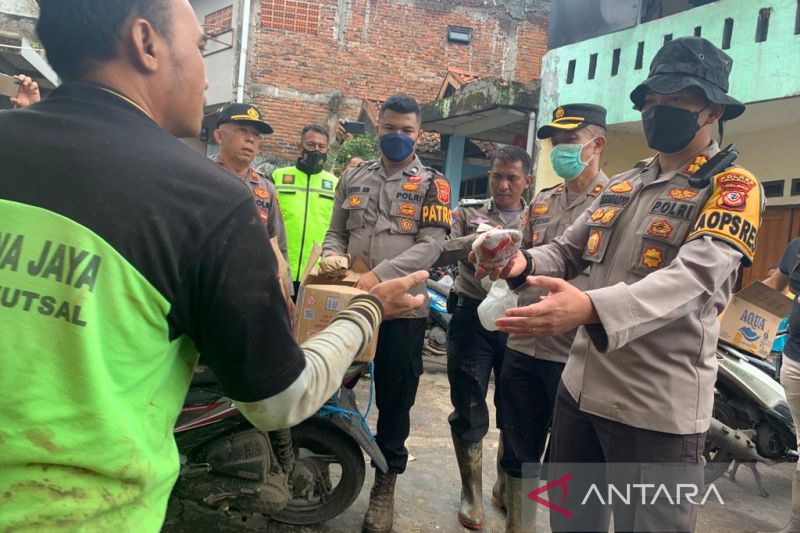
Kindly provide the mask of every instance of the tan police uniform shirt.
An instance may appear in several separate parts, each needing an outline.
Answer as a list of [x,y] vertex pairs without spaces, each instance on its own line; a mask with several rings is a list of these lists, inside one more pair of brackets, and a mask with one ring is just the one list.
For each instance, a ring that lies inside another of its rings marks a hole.
[[[261,222],[265,225],[270,238],[277,238],[278,246],[288,266],[289,264],[286,228],[280,209],[274,184],[266,177],[251,166],[245,176],[237,176],[232,172],[230,173],[245,183],[251,189]],[[222,158],[218,155],[211,158],[225,168]]]
[[[450,229],[452,213],[450,209],[451,195],[450,185],[442,174],[424,166],[416,156],[407,166],[388,176],[380,159],[365,163],[344,173],[336,188],[332,218],[323,245],[323,255],[350,254],[353,261],[361,258],[381,281],[398,278],[419,270],[428,270],[440,254],[443,243]],[[411,289],[410,294],[422,294],[426,296],[426,304],[415,311],[414,317],[427,317],[429,304],[424,283]]]
[[520,229],[528,207],[523,199],[520,205],[521,211],[517,217],[508,224],[502,220],[500,212],[493,199],[489,199],[466,199],[461,201],[453,214],[452,230],[444,244],[442,253],[436,265],[447,265],[458,262],[459,272],[454,283],[454,290],[458,295],[477,300],[482,300],[486,297],[487,293],[475,276],[475,265],[467,261],[468,256],[474,242],[478,236],[477,229],[482,223],[496,228],[513,229]]
[[[541,246],[550,242],[561,234],[581,215],[587,210],[604,189],[609,180],[601,170],[582,192],[578,193],[572,202],[568,203],[566,186],[562,184],[542,191],[536,196],[530,206],[523,232],[523,243],[529,247]],[[522,337],[511,335],[508,340],[507,348],[544,360],[566,363],[577,329],[558,335],[539,339]],[[548,291],[528,286],[519,295],[518,306],[523,307],[539,302]],[[572,285],[582,290],[588,288],[589,270],[585,270],[569,281]]]
[[615,176],[589,209],[554,242],[531,250],[536,274],[572,278],[591,265],[587,295],[591,298],[601,323],[580,327],[561,379],[582,411],[638,428],[675,434],[693,434],[707,431],[711,419],[717,365],[715,355],[719,326],[717,319],[731,293],[740,263],[750,264],[763,208],[763,194],[757,179],[745,169],[735,166],[715,176],[710,186],[700,191],[689,186],[688,178],[705,159],[720,150],[715,142],[677,173],[661,173],[657,157],[647,165]]

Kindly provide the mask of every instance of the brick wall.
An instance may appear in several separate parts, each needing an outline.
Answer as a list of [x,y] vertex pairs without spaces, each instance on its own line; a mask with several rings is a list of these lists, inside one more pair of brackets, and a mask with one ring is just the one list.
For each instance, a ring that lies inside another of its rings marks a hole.
[[[253,40],[254,50],[249,59],[248,98],[262,108],[276,132],[265,139],[262,149],[265,155],[295,159],[299,131],[305,123],[313,121],[333,126],[338,118],[356,119],[362,98],[382,99],[398,91],[408,92],[422,102],[434,99],[448,68],[455,67],[483,76],[504,77],[526,82],[539,77],[540,59],[546,50],[547,34],[546,22],[540,18],[530,20],[514,18],[496,7],[486,8],[483,2],[460,3],[425,0],[320,0],[314,3],[295,0],[260,0]],[[447,26],[472,28],[472,45],[447,43]]]
[[532,25],[519,28],[517,41],[518,45],[516,68],[516,80],[523,82],[527,82],[534,79],[539,79],[541,72],[541,59],[547,51],[547,28],[539,25]]
[[231,5],[208,14],[204,19],[204,31],[211,36],[215,36],[230,30],[232,29],[232,22],[233,6]]

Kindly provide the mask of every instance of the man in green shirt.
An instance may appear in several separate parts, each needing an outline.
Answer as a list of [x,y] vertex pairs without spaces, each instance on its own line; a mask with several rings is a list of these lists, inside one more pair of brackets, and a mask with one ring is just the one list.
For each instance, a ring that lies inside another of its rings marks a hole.
[[287,231],[288,250],[290,266],[294,276],[296,291],[306,268],[306,264],[314,243],[322,245],[333,212],[334,192],[338,182],[338,178],[323,168],[329,148],[329,134],[324,126],[317,124],[309,124],[302,129],[299,147],[301,152],[296,165],[275,170],[272,175],[277,191]]
[[425,272],[383,285],[353,299],[328,328],[300,347],[291,336],[287,311],[278,283],[276,261],[249,187],[175,138],[200,135],[206,83],[202,51],[206,39],[188,0],[40,0],[41,15],[36,29],[54,69],[65,83],[37,105],[0,113],[0,324],[0,521],[0,531],[159,532],[179,466],[178,452],[172,432],[200,352],[224,391],[256,428],[266,431],[293,426],[314,413],[337,389],[354,356],[369,342],[382,319],[400,316],[423,302],[402,293],[425,280]]

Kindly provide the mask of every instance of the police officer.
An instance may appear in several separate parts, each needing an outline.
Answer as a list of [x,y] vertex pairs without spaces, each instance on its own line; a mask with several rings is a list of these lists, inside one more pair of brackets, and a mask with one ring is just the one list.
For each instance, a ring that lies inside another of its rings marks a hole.
[[287,237],[285,224],[277,198],[275,186],[267,177],[257,172],[252,165],[258,150],[261,135],[273,133],[273,128],[263,119],[259,110],[254,105],[239,103],[231,103],[223,109],[217,121],[213,135],[221,150],[214,159],[219,164],[243,181],[252,191],[261,221],[265,224],[270,237],[277,237],[279,247],[288,265]]
[[[453,411],[448,418],[462,482],[458,520],[465,528],[478,529],[483,527],[484,511],[482,496],[482,440],[489,429],[489,414],[486,403],[489,379],[493,369],[495,374],[495,406],[498,406],[499,377],[507,335],[497,331],[489,331],[482,327],[476,310],[488,293],[475,277],[475,267],[466,260],[473,244],[480,233],[492,228],[520,229],[527,205],[522,196],[531,183],[531,158],[523,149],[513,146],[497,148],[489,174],[492,197],[488,199],[466,199],[461,201],[454,213],[451,233],[445,243],[437,265],[446,265],[459,261],[459,272],[454,284],[455,307],[448,330],[447,355],[447,370]],[[499,487],[503,479],[499,477],[495,491],[502,498]],[[498,428],[502,428],[499,408],[496,419]]]
[[325,236],[333,210],[334,194],[338,181],[337,177],[323,169],[329,149],[329,132],[324,126],[317,124],[308,124],[301,132],[299,148],[301,153],[295,166],[276,169],[272,175],[280,200],[288,232],[288,249],[289,263],[294,274],[295,286],[296,290],[303,273],[314,243],[321,244]]
[[[703,167],[719,150],[711,135],[720,120],[731,120],[744,113],[744,105],[726,94],[732,59],[704,38],[688,37],[668,41],[654,57],[648,78],[630,93],[635,107],[641,111],[647,143],[657,153],[651,161],[614,177],[588,210],[554,242],[519,253],[500,274],[515,288],[526,283],[550,292],[543,302],[509,311],[509,317],[498,320],[498,327],[512,334],[540,337],[563,333],[580,326],[559,386],[553,421],[550,483],[567,483],[569,463],[636,463],[633,473],[620,468],[603,470],[603,474],[632,483],[660,485],[668,472],[678,483],[703,485],[701,456],[712,413],[716,370],[717,316],[724,307],[735,283],[739,266],[751,264],[763,208],[762,189],[757,179],[744,167]],[[697,508],[684,498],[668,510],[636,500],[614,508],[615,529],[623,531],[693,531]],[[588,479],[577,475],[570,482],[567,500],[550,514],[552,530],[606,531],[610,517],[606,506],[580,505],[588,491]],[[591,265],[587,290],[583,291],[558,278],[573,278]],[[684,467],[667,471],[647,463],[676,463]],[[574,517],[568,518],[559,511],[567,508]]]
[[[368,162],[344,173],[337,189],[333,213],[324,243],[320,267],[323,272],[335,272],[348,264],[349,258],[362,260],[372,269],[360,278],[357,287],[366,290],[378,283],[420,269],[428,269],[440,255],[443,241],[450,230],[452,212],[450,208],[451,192],[449,183],[441,174],[422,165],[415,152],[421,129],[421,113],[418,103],[408,95],[396,94],[386,100],[380,111],[378,131],[382,155],[380,159]],[[422,369],[422,353],[428,305],[407,318],[384,322],[380,328],[374,370],[378,415],[376,440],[388,463],[388,474],[377,471],[363,528],[368,533],[392,531],[395,478],[405,470],[408,454],[404,444],[410,429],[409,411],[413,405]],[[421,284],[412,290],[412,294],[425,294],[425,285]]]
[[[501,466],[507,476],[508,487],[506,531],[511,532],[531,531],[534,527],[530,522],[536,515],[522,512],[522,490],[523,464],[533,465],[526,476],[539,477],[538,465],[544,449],[557,389],[576,331],[573,329],[560,335],[538,339],[513,335],[509,338],[501,372],[500,409],[503,413],[502,453]],[[531,202],[523,230],[523,243],[528,247],[542,246],[562,234],[598,197],[608,182],[608,178],[600,168],[600,158],[606,142],[606,109],[598,105],[578,103],[559,106],[553,112],[552,122],[541,127],[536,134],[539,139],[551,139],[550,161],[554,171],[564,182],[542,191]],[[533,287],[526,287],[519,296],[519,306],[525,306],[539,302],[544,293]],[[584,271],[569,282],[579,289],[586,289],[588,281],[588,272]]]

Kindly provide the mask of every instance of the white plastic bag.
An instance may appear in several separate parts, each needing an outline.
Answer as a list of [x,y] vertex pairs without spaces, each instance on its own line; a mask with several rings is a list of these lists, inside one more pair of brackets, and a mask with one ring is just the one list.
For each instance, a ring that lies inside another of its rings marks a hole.
[[497,319],[505,317],[505,312],[509,309],[517,307],[518,295],[512,291],[504,280],[497,280],[492,285],[487,296],[479,306],[477,310],[481,324],[487,331],[497,331],[497,327],[495,323]]

